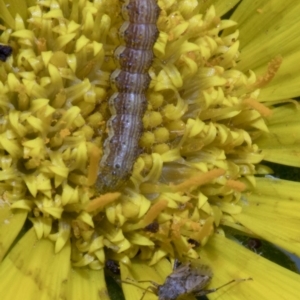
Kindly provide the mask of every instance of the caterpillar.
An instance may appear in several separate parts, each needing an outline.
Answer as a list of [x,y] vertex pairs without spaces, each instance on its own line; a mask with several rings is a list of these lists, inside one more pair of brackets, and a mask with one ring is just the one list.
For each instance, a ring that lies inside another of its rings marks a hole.
[[96,182],[96,190],[102,193],[116,190],[124,185],[131,175],[133,165],[140,152],[138,143],[143,131],[143,125],[142,121],[147,105],[147,101],[145,93],[149,86],[151,79],[148,72],[153,60],[154,55],[152,49],[158,37],[158,30],[156,25],[160,11],[158,6],[156,0],[126,0],[122,7],[122,16],[124,21],[119,31],[119,34],[124,43],[115,50],[115,57],[119,64],[119,68],[114,71],[111,75],[111,86],[115,88],[116,92],[109,98],[108,104],[111,116],[107,123],[108,136],[103,145],[103,155],[100,161],[98,176]]

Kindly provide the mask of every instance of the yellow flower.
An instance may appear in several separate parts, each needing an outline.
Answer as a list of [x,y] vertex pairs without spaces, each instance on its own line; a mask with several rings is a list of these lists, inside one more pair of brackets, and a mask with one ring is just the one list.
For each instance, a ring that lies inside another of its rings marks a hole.
[[[155,58],[149,72],[152,80],[147,95],[148,106],[143,120],[144,132],[139,143],[143,150],[134,165],[131,177],[122,189],[104,194],[94,188],[107,131],[106,122],[110,116],[106,101],[112,94],[110,75],[118,66],[113,56],[114,49],[121,43],[118,31],[123,22],[120,2],[116,0],[90,1],[13,1],[8,5],[0,0],[1,35],[0,90],[0,190],[1,196],[0,225],[0,294],[2,299],[109,299],[103,269],[111,263],[119,263],[125,299],[140,299],[150,283],[139,283],[131,280],[149,280],[162,284],[170,273],[175,259],[209,265],[215,274],[208,288],[217,287],[231,280],[252,277],[252,281],[231,284],[209,295],[209,299],[281,299],[283,294],[288,299],[298,299],[298,275],[246,249],[230,237],[230,228],[248,236],[265,239],[299,256],[299,184],[270,177],[271,169],[260,164],[262,160],[298,167],[298,143],[299,111],[297,102],[291,98],[300,96],[298,57],[300,40],[297,33],[300,5],[290,0],[259,3],[249,0],[242,0],[229,19],[223,18],[239,1],[158,0],[161,11],[157,25],[160,33],[154,48]],[[149,290],[143,299],[158,299]]]

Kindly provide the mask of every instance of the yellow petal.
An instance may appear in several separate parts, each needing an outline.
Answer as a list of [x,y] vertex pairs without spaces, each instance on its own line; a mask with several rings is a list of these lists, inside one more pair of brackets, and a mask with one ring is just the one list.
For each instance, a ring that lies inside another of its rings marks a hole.
[[255,190],[253,193],[244,195],[244,199],[241,203],[243,209],[241,214],[232,216],[235,220],[242,224],[259,236],[299,256],[300,256],[300,243],[299,236],[300,220],[299,216],[300,206],[300,198],[299,196],[300,184],[296,182],[292,182],[273,178],[257,178],[257,185]]
[[0,239],[1,243],[0,252],[0,262],[21,230],[24,224],[25,220],[27,216],[27,212],[23,210],[19,211],[19,210],[12,211],[10,206],[1,201],[0,204],[1,205],[0,210]]
[[214,275],[211,283],[208,288],[214,288],[226,283],[233,279],[250,278],[254,280],[233,283],[215,292],[208,295],[209,299],[236,300],[248,300],[258,299],[262,300],[279,299],[284,299],[295,300],[299,298],[299,284],[300,276],[246,249],[237,243],[230,240],[220,235],[215,234],[201,251],[200,254],[201,258],[210,265],[213,270]]
[[265,160],[282,164],[300,167],[300,152],[299,148],[300,144],[300,141],[297,134],[300,129],[300,110],[293,103],[288,105],[282,106],[275,109],[273,114],[268,118],[269,124],[269,133],[264,133],[255,141],[259,148],[263,150],[262,154],[265,156]]
[[[44,300],[65,299],[65,292],[66,284],[70,267],[70,245],[65,246],[58,254],[54,254],[54,244],[48,239],[37,240],[34,229],[30,229],[13,248],[0,265],[0,276],[1,280],[0,289],[1,300],[19,299],[26,300],[39,299]],[[12,285],[14,283],[18,283],[18,286]]]
[[86,268],[75,268],[70,270],[69,279],[67,289],[67,299],[70,300],[83,300],[81,299],[96,300],[100,299],[103,300],[109,300],[108,292],[107,292],[104,275],[104,270],[93,270]]
[[300,75],[300,70],[295,62],[299,57],[300,37],[297,33],[300,19],[300,3],[292,0],[282,1],[259,1],[243,0],[235,11],[232,17],[239,24],[241,47],[241,54],[238,66],[239,70],[247,70],[251,69],[260,74],[265,71],[265,67],[271,60],[279,55],[283,56],[283,62],[279,70],[274,79],[265,88],[261,90],[260,99],[267,100],[285,99],[291,97],[298,96],[300,91],[299,79]]

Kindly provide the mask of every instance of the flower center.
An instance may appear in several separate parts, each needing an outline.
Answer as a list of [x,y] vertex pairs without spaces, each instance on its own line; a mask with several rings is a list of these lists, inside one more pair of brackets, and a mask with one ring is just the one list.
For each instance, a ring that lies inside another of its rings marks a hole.
[[94,187],[99,171],[99,162],[103,154],[103,144],[107,134],[107,121],[111,116],[107,101],[113,92],[110,83],[110,75],[118,66],[112,52],[122,43],[118,31],[123,22],[119,0],[97,2],[42,2],[28,8],[29,17],[26,21],[16,14],[14,29],[5,28],[0,37],[0,42],[12,45],[13,53],[5,62],[1,62],[0,115],[0,187],[3,198],[14,209],[26,209],[39,238],[48,238],[55,242],[55,252],[60,251],[70,239],[72,243],[72,260],[75,266],[89,266],[94,269],[103,268],[107,259],[127,262],[136,257],[148,261],[152,266],[164,256],[198,258],[196,247],[204,245],[217,226],[230,223],[230,215],[239,213],[242,209],[238,204],[247,182],[254,182],[255,165],[263,159],[258,147],[251,142],[258,130],[267,131],[262,116],[269,111],[256,101],[259,93],[257,80],[253,71],[247,76],[236,68],[239,55],[238,32],[233,21],[219,19],[213,7],[203,13],[193,4],[158,1],[161,10],[157,26],[160,33],[153,50],[155,58],[149,72],[152,81],[146,93],[147,109],[143,119],[143,133],[139,142],[142,152],[135,162],[131,176],[123,188],[100,196]]

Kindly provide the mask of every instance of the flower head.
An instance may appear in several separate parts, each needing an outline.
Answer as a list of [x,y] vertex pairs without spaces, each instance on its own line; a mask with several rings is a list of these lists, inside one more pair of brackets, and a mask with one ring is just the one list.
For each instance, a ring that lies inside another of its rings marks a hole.
[[[233,278],[253,277],[254,281],[231,287],[230,299],[234,299],[235,291],[257,291],[263,277],[254,260],[280,274],[276,280],[289,279],[291,296],[298,276],[250,253],[222,235],[227,226],[251,236],[259,236],[293,252],[297,244],[287,245],[296,233],[285,232],[285,228],[292,229],[294,223],[280,224],[272,237],[276,207],[289,218],[293,207],[287,202],[297,184],[255,176],[268,174],[270,170],[259,163],[264,159],[279,163],[278,146],[283,144],[284,162],[293,164],[293,152],[288,150],[295,142],[295,137],[285,137],[286,131],[283,127],[291,113],[293,125],[297,126],[298,111],[291,104],[273,109],[273,103],[287,102],[286,98],[300,95],[298,89],[279,92],[278,84],[284,77],[295,54],[288,54],[294,48],[287,44],[281,52],[271,47],[277,40],[273,35],[275,27],[270,27],[271,42],[265,48],[271,51],[253,56],[255,44],[250,39],[267,41],[265,32],[258,36],[252,22],[270,22],[275,13],[267,7],[254,7],[251,1],[243,0],[229,21],[220,17],[231,8],[223,4],[207,6],[197,1],[158,1],[161,11],[157,25],[160,33],[154,48],[155,59],[150,70],[151,82],[147,94],[147,109],[143,119],[144,131],[139,143],[143,151],[135,162],[131,177],[121,189],[103,195],[95,188],[100,158],[104,155],[103,144],[107,136],[107,121],[110,116],[107,100],[114,91],[109,75],[119,66],[113,51],[122,42],[117,32],[124,21],[121,15],[121,3],[115,0],[70,2],[62,0],[40,2],[7,7],[1,2],[3,23],[0,42],[13,48],[13,54],[1,63],[0,102],[1,115],[0,148],[0,191],[3,199],[0,214],[3,224],[0,234],[4,245],[0,257],[7,255],[0,266],[0,274],[8,273],[3,285],[5,289],[16,275],[21,282],[28,281],[27,300],[39,290],[50,299],[62,297],[74,299],[79,282],[83,287],[77,292],[83,296],[87,288],[91,299],[100,294],[101,299],[107,297],[103,270],[109,260],[120,264],[121,279],[156,280],[159,284],[171,271],[170,260],[199,260],[210,265],[215,274],[213,284],[221,284]],[[143,290],[124,282],[123,289],[127,299],[140,299]],[[22,228],[27,228],[27,218],[34,226],[9,250]],[[284,190],[276,204],[269,201],[280,184]],[[291,41],[289,31],[283,26],[282,30]],[[56,274],[60,268],[59,276],[54,279],[48,274]],[[243,24],[243,13],[248,7],[247,16]],[[290,4],[287,15],[294,14]],[[295,222],[299,222],[299,217],[294,213]],[[248,26],[252,27],[246,39]]]

